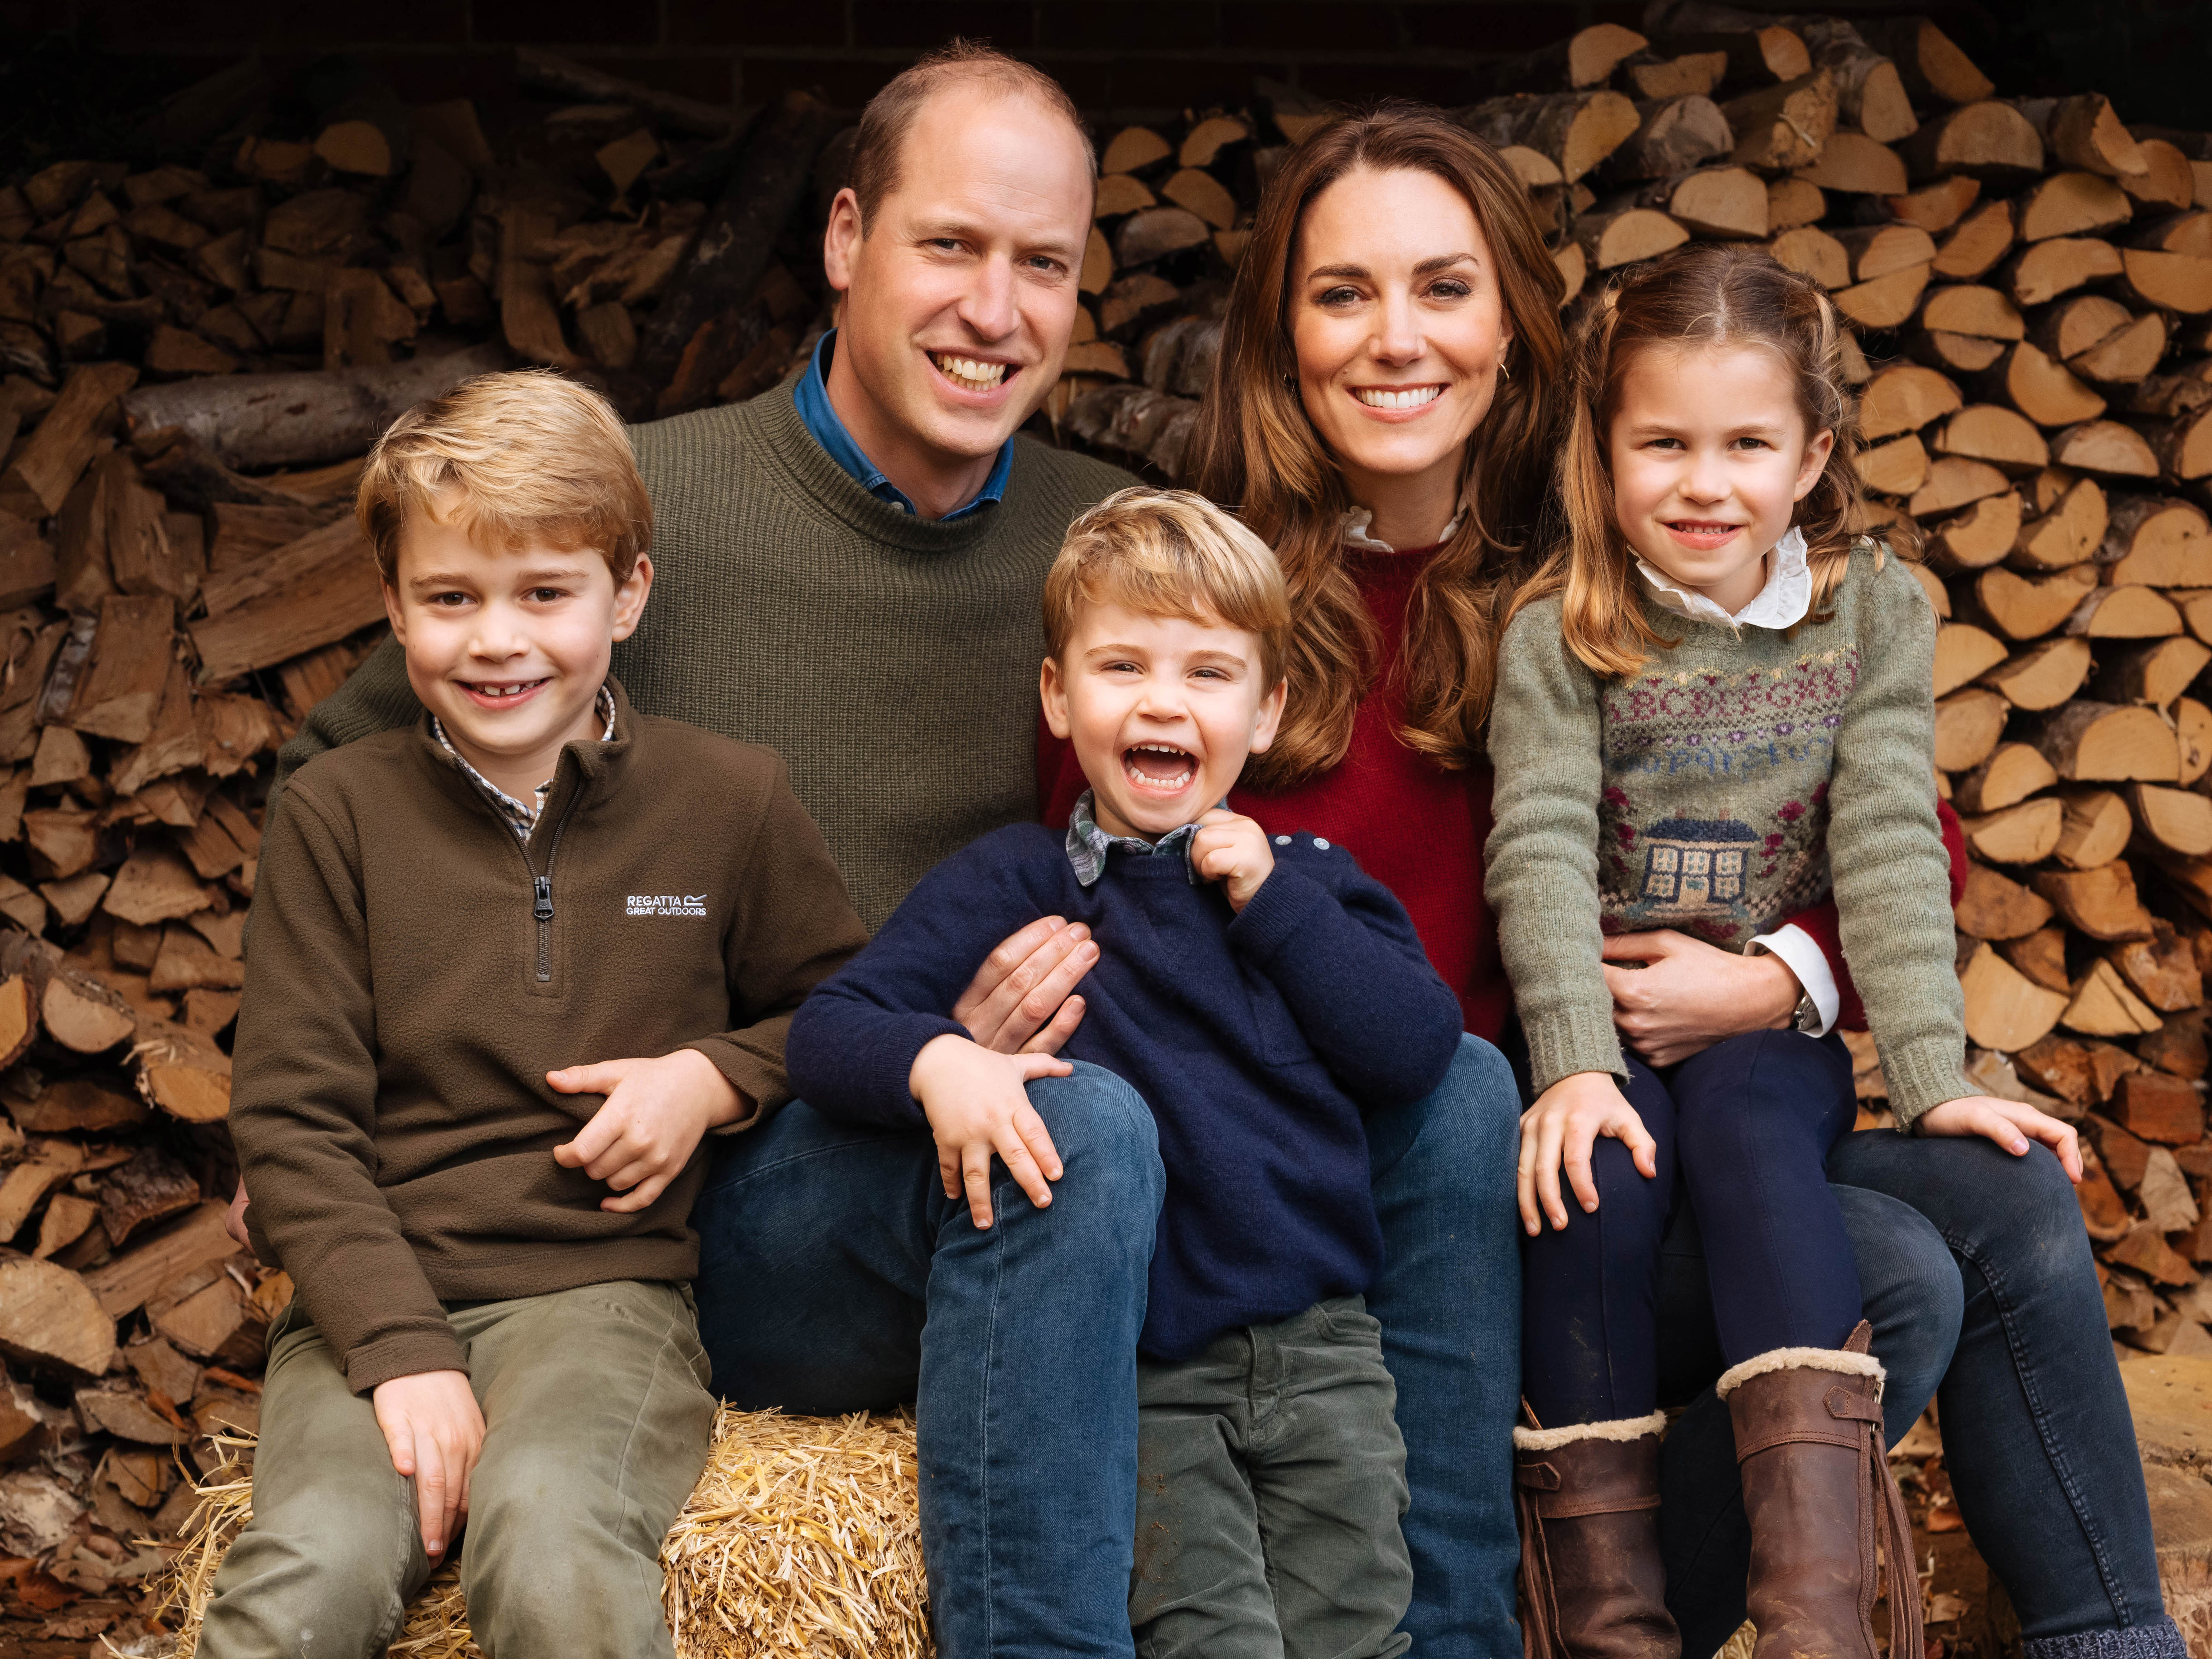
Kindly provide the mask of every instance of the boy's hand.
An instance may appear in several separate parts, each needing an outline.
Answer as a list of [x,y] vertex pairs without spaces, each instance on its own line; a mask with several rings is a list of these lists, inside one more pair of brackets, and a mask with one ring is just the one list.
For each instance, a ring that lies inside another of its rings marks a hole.
[[979,1230],[992,1226],[989,1165],[995,1152],[1033,1204],[1042,1209],[1052,1202],[1048,1182],[1060,1178],[1064,1168],[1042,1119],[1029,1103],[1024,1085],[1030,1079],[1072,1073],[1072,1066],[1048,1054],[1000,1054],[950,1034],[934,1038],[920,1051],[910,1071],[909,1088],[925,1111],[937,1144],[940,1179],[947,1199],[958,1199],[964,1187],[972,1220]]
[[556,1162],[605,1182],[617,1194],[601,1201],[602,1211],[618,1213],[640,1212],[653,1204],[685,1165],[708,1127],[741,1121],[750,1104],[702,1053],[684,1048],[659,1058],[619,1060],[548,1073],[548,1084],[560,1093],[601,1093],[607,1097],[574,1139],[554,1149]]
[[1221,881],[1233,911],[1241,912],[1275,867],[1267,834],[1255,821],[1218,806],[1210,810],[1197,821],[1200,826],[1189,848],[1192,865],[1202,879]]
[[1568,1218],[1561,1199],[1559,1176],[1563,1164],[1571,1188],[1585,1212],[1595,1212],[1600,1203],[1591,1171],[1594,1140],[1601,1135],[1620,1139],[1631,1151],[1636,1167],[1647,1179],[1656,1176],[1656,1143],[1609,1073],[1578,1073],[1555,1081],[1522,1116],[1518,1166],[1518,1203],[1524,1227],[1530,1235],[1539,1234],[1538,1204],[1555,1231],[1565,1227]]
[[444,1370],[392,1378],[373,1389],[373,1406],[397,1473],[416,1480],[419,1522],[426,1555],[436,1564],[468,1512],[471,1478],[481,1455],[485,1426],[468,1377],[459,1370]]
[[1969,1097],[1951,1100],[1929,1109],[1917,1122],[1922,1134],[1958,1137],[1978,1135],[1990,1139],[2016,1157],[2027,1155],[2032,1141],[2050,1146],[2072,1182],[2078,1183],[2084,1175],[2075,1129],[2027,1104],[1992,1097]]

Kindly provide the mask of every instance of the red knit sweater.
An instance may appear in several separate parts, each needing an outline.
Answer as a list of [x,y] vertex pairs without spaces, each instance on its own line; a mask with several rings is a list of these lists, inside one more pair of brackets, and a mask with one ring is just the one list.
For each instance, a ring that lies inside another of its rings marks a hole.
[[[1512,1012],[1511,994],[1499,960],[1496,925],[1484,895],[1482,855],[1492,823],[1492,773],[1486,764],[1449,772],[1397,738],[1405,691],[1395,672],[1410,589],[1435,546],[1390,553],[1347,551],[1346,556],[1383,641],[1375,688],[1358,710],[1350,750],[1341,764],[1295,788],[1273,794],[1238,787],[1229,804],[1273,834],[1308,832],[1345,847],[1405,905],[1433,965],[1459,998],[1468,1032],[1495,1042]],[[1070,745],[1053,736],[1039,722],[1038,792],[1045,823],[1062,828],[1085,785]],[[1866,1018],[1842,957],[1835,906],[1832,899],[1790,920],[1818,942],[1836,975],[1841,1002],[1838,1026],[1863,1030]],[[1938,809],[1952,862],[1954,904],[1962,893],[1966,865],[1961,828],[1947,802]]]

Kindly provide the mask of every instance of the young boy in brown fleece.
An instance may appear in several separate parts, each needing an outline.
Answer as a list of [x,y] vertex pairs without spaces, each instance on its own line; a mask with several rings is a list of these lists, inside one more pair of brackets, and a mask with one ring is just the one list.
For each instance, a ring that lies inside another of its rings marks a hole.
[[198,1647],[204,1659],[379,1654],[466,1517],[460,1570],[476,1638],[490,1656],[673,1654],[659,1607],[659,1544],[704,1464],[714,1407],[688,1290],[698,1246],[686,1218],[704,1175],[703,1136],[752,1127],[785,1102],[784,1036],[800,1000],[865,941],[838,873],[775,754],[635,712],[607,673],[611,643],[635,631],[651,583],[649,504],[619,419],[599,398],[552,374],[479,376],[395,422],[368,459],[358,503],[423,720],[326,753],[300,771],[263,848],[268,899],[258,910],[238,1036],[232,1129],[253,1200],[246,1217],[258,1255],[291,1273],[297,1298],[271,1329],[252,1522],[220,1571]]

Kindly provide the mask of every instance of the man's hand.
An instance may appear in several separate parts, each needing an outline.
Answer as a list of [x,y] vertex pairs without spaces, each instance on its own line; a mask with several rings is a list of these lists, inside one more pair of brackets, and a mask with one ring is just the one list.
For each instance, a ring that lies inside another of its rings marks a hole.
[[[1757,1030],[1788,1028],[1802,990],[1795,975],[1778,956],[1729,952],[1672,929],[1609,936],[1603,940],[1604,973],[1614,1002],[1614,1023],[1629,1047],[1654,1068],[1674,1065],[1723,1039]],[[1641,962],[1641,969],[1615,965]]]
[[397,1473],[416,1480],[419,1522],[426,1554],[434,1565],[440,1559],[468,1513],[471,1479],[482,1451],[485,1425],[466,1374],[447,1370],[393,1377],[374,1389],[373,1406]]
[[941,1182],[947,1199],[958,1199],[964,1187],[972,1220],[980,1230],[992,1226],[989,1166],[994,1152],[1035,1206],[1047,1208],[1052,1200],[1048,1182],[1060,1179],[1064,1168],[1044,1124],[1028,1100],[1024,1085],[1036,1079],[1071,1074],[1070,1064],[1043,1054],[1000,1054],[957,1036],[944,1035],[923,1047],[910,1070],[909,1088],[924,1109],[937,1144]]
[[249,1203],[242,1173],[239,1178],[234,1196],[226,1212],[224,1225],[227,1235],[241,1248],[251,1253],[252,1248],[245,1221],[245,1213]]
[[1200,828],[1190,846],[1191,866],[1203,879],[1220,881],[1233,911],[1240,913],[1273,870],[1274,861],[1267,835],[1255,821],[1218,806],[1208,811],[1199,820]]
[[1597,1210],[1600,1200],[1591,1173],[1594,1139],[1601,1135],[1620,1139],[1631,1151],[1636,1168],[1648,1179],[1656,1176],[1656,1144],[1610,1073],[1579,1072],[1554,1082],[1522,1116],[1518,1166],[1518,1203],[1524,1227],[1530,1235],[1539,1234],[1538,1204],[1555,1231],[1565,1228],[1568,1218],[1560,1194],[1559,1171],[1565,1169],[1572,1190],[1586,1212]]
[[951,1011],[951,1018],[963,1025],[977,1045],[1000,1053],[1056,1054],[1082,1020],[1084,1000],[1070,993],[1098,959],[1099,951],[1087,927],[1053,915],[1030,923],[993,950]]
[[708,1127],[740,1121],[752,1107],[702,1052],[684,1048],[660,1058],[619,1060],[548,1073],[547,1082],[564,1094],[598,1093],[607,1097],[574,1139],[554,1149],[556,1162],[605,1182],[616,1194],[601,1201],[603,1212],[635,1212],[651,1206],[686,1164]]
[[2078,1184],[2084,1174],[2076,1132],[2072,1127],[2025,1103],[1990,1097],[1970,1097],[1951,1100],[1930,1109],[1917,1121],[1919,1133],[1927,1135],[1957,1137],[1977,1135],[1987,1138],[2016,1157],[2027,1155],[2033,1141],[2050,1146],[2071,1181]]

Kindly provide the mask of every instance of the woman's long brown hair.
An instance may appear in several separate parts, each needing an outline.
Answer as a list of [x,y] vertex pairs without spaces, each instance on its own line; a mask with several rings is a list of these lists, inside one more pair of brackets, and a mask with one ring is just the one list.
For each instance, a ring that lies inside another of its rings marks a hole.
[[1714,243],[1686,247],[1641,268],[1608,289],[1585,318],[1576,343],[1565,439],[1558,465],[1563,527],[1542,568],[1521,592],[1514,610],[1556,592],[1562,594],[1561,634],[1569,650],[1595,673],[1615,678],[1636,673],[1654,650],[1678,644],[1652,626],[1637,591],[1633,554],[1620,531],[1607,455],[1626,368],[1639,349],[1752,343],[1776,352],[1790,375],[1808,436],[1832,432],[1834,444],[1818,483],[1794,510],[1793,523],[1805,535],[1817,614],[1846,572],[1864,513],[1856,461],[1861,446],[1856,404],[1845,381],[1841,325],[1832,304],[1817,285],[1757,248]]
[[1427,562],[1410,595],[1399,665],[1407,688],[1401,740],[1450,769],[1480,760],[1492,690],[1497,627],[1524,564],[1548,476],[1547,422],[1565,349],[1557,313],[1565,288],[1520,180],[1492,147],[1432,109],[1391,103],[1318,129],[1293,150],[1264,194],[1230,295],[1219,358],[1192,439],[1193,479],[1198,490],[1235,511],[1275,550],[1289,585],[1295,624],[1285,722],[1269,752],[1255,757],[1247,779],[1264,789],[1289,787],[1339,764],[1348,751],[1358,706],[1372,688],[1379,639],[1344,556],[1343,515],[1355,504],[1301,401],[1291,326],[1298,231],[1307,209],[1322,191],[1354,170],[1419,170],[1443,179],[1465,198],[1487,242],[1512,337],[1491,406],[1469,442],[1462,488],[1474,504],[1444,547]]

